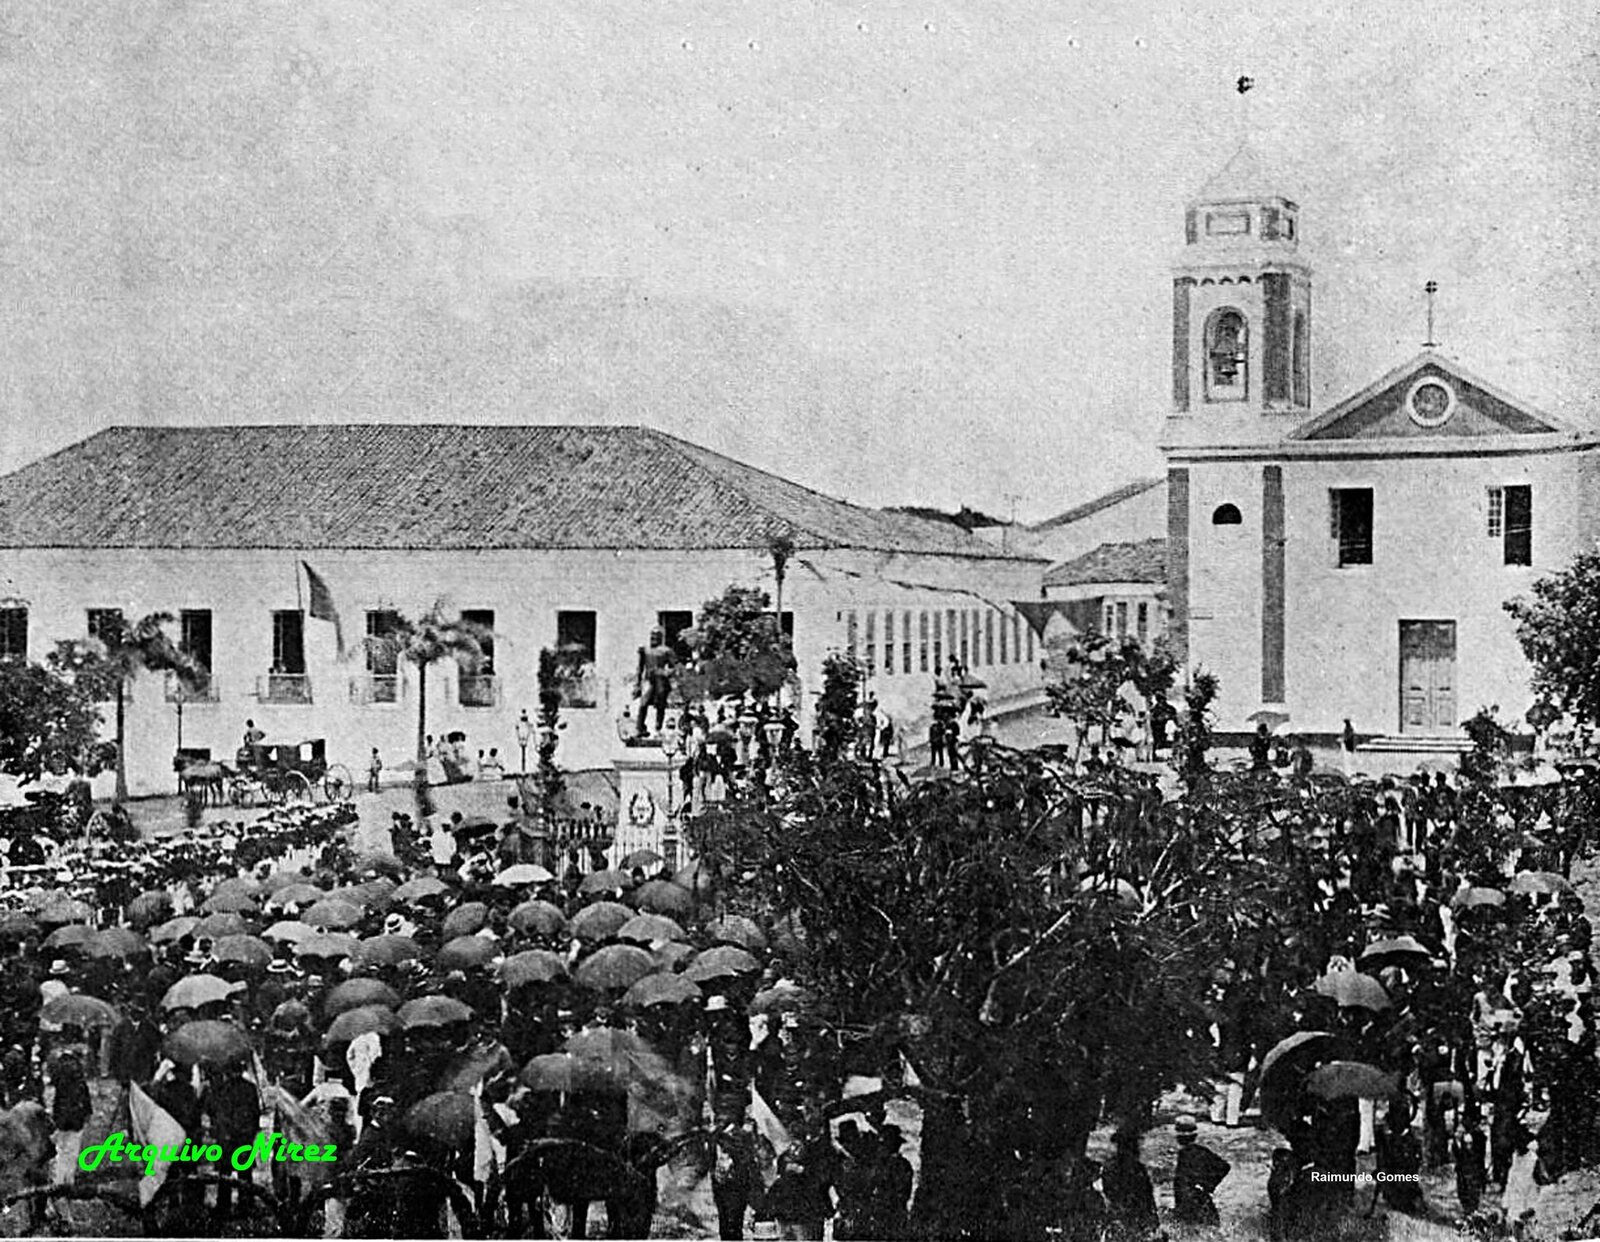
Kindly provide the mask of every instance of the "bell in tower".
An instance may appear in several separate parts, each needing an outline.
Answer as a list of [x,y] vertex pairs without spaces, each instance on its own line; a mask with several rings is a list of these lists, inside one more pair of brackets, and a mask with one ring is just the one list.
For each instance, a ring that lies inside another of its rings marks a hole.
[[1173,315],[1173,409],[1175,415],[1295,413],[1309,408],[1311,269],[1299,258],[1299,208],[1266,172],[1253,148],[1246,142],[1192,200],[1186,211],[1185,246],[1175,265]]

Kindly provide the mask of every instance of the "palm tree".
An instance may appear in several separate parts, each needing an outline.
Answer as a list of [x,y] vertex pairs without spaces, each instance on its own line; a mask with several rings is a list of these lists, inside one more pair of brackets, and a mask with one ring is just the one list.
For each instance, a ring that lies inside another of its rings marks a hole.
[[125,754],[125,703],[133,682],[144,672],[172,672],[187,690],[202,689],[210,672],[173,641],[164,628],[176,619],[168,612],[151,613],[130,625],[119,612],[107,612],[98,617],[94,636],[86,640],[66,640],[59,643],[51,661],[58,671],[67,672],[99,698],[112,698],[115,704],[116,773],[114,803],[121,804],[128,796]]
[[483,643],[492,638],[491,630],[447,611],[444,601],[435,602],[423,615],[414,619],[399,614],[387,633],[366,639],[370,647],[416,666],[418,678],[418,717],[416,737],[416,786],[420,810],[426,807],[427,670],[431,665],[451,658],[470,669],[477,666],[484,658]]

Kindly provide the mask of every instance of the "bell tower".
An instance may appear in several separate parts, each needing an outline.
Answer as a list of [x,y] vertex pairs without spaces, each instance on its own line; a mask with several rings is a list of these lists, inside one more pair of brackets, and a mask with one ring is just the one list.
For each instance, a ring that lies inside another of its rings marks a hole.
[[1269,176],[1247,141],[1187,205],[1184,247],[1174,266],[1173,304],[1172,409],[1168,436],[1185,441],[1207,442],[1276,439],[1310,408],[1311,268],[1299,257],[1300,209]]

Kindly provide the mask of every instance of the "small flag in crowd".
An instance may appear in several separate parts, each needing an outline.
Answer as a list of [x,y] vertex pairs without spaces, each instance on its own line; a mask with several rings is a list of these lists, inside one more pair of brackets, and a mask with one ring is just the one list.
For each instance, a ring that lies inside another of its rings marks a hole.
[[[136,1084],[130,1084],[128,1104],[132,1136],[138,1144],[176,1150],[181,1148],[187,1137],[183,1126]],[[171,1166],[170,1161],[158,1160],[151,1163],[151,1174],[139,1179],[139,1196],[141,1207],[148,1206],[165,1181]]]
[[302,561],[310,596],[308,612],[311,617],[331,622],[334,626],[338,656],[342,660],[345,656],[345,646],[342,629],[342,623],[330,590],[325,580],[313,570],[307,562]]

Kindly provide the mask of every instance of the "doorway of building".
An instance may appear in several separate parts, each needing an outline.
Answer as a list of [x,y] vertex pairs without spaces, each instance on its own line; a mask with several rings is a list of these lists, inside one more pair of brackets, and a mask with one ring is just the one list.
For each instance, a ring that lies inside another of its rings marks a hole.
[[1400,700],[1402,734],[1431,735],[1453,732],[1457,724],[1456,659],[1456,623],[1452,621],[1400,621]]

